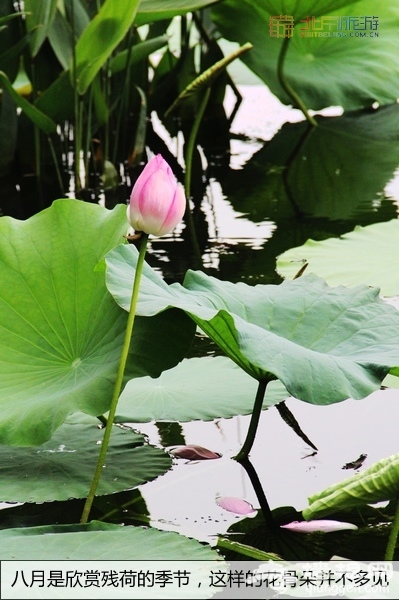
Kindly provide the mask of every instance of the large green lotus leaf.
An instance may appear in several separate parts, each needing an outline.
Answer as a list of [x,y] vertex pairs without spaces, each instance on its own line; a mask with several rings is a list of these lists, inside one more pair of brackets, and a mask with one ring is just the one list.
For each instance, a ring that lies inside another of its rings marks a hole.
[[273,15],[288,15],[293,16],[295,20],[303,19],[310,15],[313,16],[318,16],[327,14],[338,9],[356,4],[356,0],[323,0],[323,4],[318,0],[301,0],[299,3],[298,0],[244,0],[243,4],[246,3],[252,6],[262,14],[262,9]]
[[[346,113],[339,117],[317,117],[318,126],[311,129],[306,122],[288,123],[247,162],[241,170],[231,172],[222,183],[223,191],[236,211],[243,213],[254,222],[262,222],[268,219],[278,221],[297,214],[338,221],[351,219],[357,224],[367,224],[366,217],[373,222],[386,219],[375,219],[383,190],[392,177],[399,162],[399,107],[396,103],[376,110],[365,110]],[[391,206],[392,219],[395,214],[395,205]],[[284,227],[284,236],[288,237],[290,233]],[[301,228],[307,225],[301,220]]]
[[318,242],[310,239],[304,245],[289,249],[278,257],[277,264],[277,270],[280,275],[286,278],[292,278],[303,263],[308,262],[307,272],[316,274],[324,279],[331,285],[356,285],[361,283],[380,288],[383,296],[394,296],[399,295],[399,220],[395,219],[384,223],[376,223],[365,227],[357,226],[354,231],[347,233],[338,238],[331,238]]
[[[383,302],[378,296],[378,290],[366,286],[329,288],[325,282],[312,274],[277,285],[250,285],[218,280],[203,273],[188,271],[183,286],[176,283],[169,286],[146,264],[139,300],[138,315],[153,315],[171,306],[178,307],[191,316],[200,327],[230,358],[255,379],[279,379],[292,396],[312,403],[327,404],[343,400],[349,397],[362,398],[377,389],[390,368],[399,365],[399,311]],[[137,250],[129,246],[120,246],[107,254],[107,287],[124,309],[128,309]]]
[[395,454],[377,462],[369,468],[338,484],[333,485],[320,492],[315,494],[309,498],[309,506],[302,511],[305,520],[322,517],[343,509],[348,509],[369,503],[375,503],[398,498],[399,492],[399,454]]
[[[257,383],[240,369],[228,358],[219,356],[186,359],[173,369],[164,372],[156,379],[145,377],[128,382],[118,402],[118,421],[145,422],[153,420],[160,421],[172,421],[211,420],[217,418],[228,418],[233,416],[251,413],[257,390]],[[281,382],[273,381],[268,386],[263,408],[272,406],[286,399],[288,394]]]
[[192,560],[209,561],[220,560],[219,554],[208,546],[174,532],[161,531],[154,529],[117,525],[93,521],[85,525],[60,525],[10,529],[0,531],[1,560],[66,560],[70,561],[75,560],[87,561],[94,560],[158,560],[162,562],[169,560]]
[[[95,270],[97,264],[111,248],[123,242],[127,227],[124,206],[117,206],[112,212],[98,205],[67,199],[55,201],[51,207],[23,222],[7,217],[0,219],[0,425],[0,443],[25,446],[45,443],[70,413],[81,411],[95,416],[108,411],[122,347],[127,316],[116,304],[106,288],[104,273]],[[193,337],[195,328],[188,316],[182,321],[182,312],[173,311],[151,319],[136,319],[131,353],[126,374],[128,378],[146,375],[157,377],[164,368],[171,368],[184,357]],[[173,335],[174,345],[169,344]]]
[[[91,417],[89,423],[82,422],[66,423],[57,430],[51,440],[42,445],[28,448],[18,448],[0,445],[0,477],[2,482],[0,496],[0,501],[15,502],[33,502],[60,501],[72,498],[86,498],[89,490],[99,453],[99,444],[103,438],[104,431],[98,428],[98,421]],[[146,444],[144,436],[133,431],[115,426],[113,431],[104,469],[99,484],[97,495],[104,495],[127,490],[151,480],[164,473],[171,467],[171,459],[164,451]]]
[[135,20],[135,25],[138,26],[160,20],[171,19],[176,16],[199,10],[211,5],[221,0],[163,0],[160,2],[157,0],[141,0]]
[[240,3],[235,0],[225,0],[212,8],[212,18],[224,37],[240,44],[251,42],[255,47],[241,58],[263,81],[277,97],[286,104],[292,104],[292,100],[283,89],[278,79],[277,70],[278,59],[284,38],[271,37],[269,31],[269,16],[287,15],[302,18],[309,16],[378,16],[379,26],[374,32],[367,29],[365,37],[350,36],[349,30],[346,37],[301,37],[299,28],[305,26],[302,22],[296,25],[293,36],[289,41],[289,47],[284,65],[284,73],[290,85],[300,96],[308,108],[318,110],[331,105],[339,105],[347,109],[369,106],[376,101],[382,104],[394,102],[399,94],[399,65],[396,59],[399,49],[399,40],[397,33],[399,22],[399,5],[395,3],[379,4],[377,12],[375,3],[370,0],[362,0],[353,3],[317,2],[313,0],[303,0],[294,4],[281,1],[246,0]]

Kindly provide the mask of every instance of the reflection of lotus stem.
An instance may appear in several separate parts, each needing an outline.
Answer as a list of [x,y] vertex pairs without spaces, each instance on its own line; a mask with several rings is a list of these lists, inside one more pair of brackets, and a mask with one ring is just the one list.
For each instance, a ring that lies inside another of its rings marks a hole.
[[279,528],[275,521],[272,514],[259,478],[252,464],[247,457],[240,460],[240,464],[244,467],[250,479],[258,500],[263,516],[267,525],[272,528]]
[[295,161],[299,156],[300,152],[304,149],[308,141],[314,130],[315,130],[313,126],[307,126],[305,132],[301,136],[298,143],[295,147],[290,155],[286,164],[286,167],[283,171],[282,175],[282,179],[288,198],[290,201],[296,214],[296,218],[303,218],[303,213],[299,207],[292,192],[289,181],[289,179],[292,167]]
[[123,381],[124,373],[129,351],[133,330],[140,282],[148,240],[148,234],[142,233],[140,249],[135,274],[131,302],[126,327],[124,340],[110,408],[98,459],[91,485],[83,510],[80,523],[87,523],[90,512],[102,473],[110,438]]
[[291,97],[295,104],[303,113],[307,120],[311,125],[316,126],[317,122],[308,112],[307,108],[303,102],[300,97],[291,86],[288,82],[285,76],[283,67],[288,48],[289,43],[291,38],[287,37],[284,38],[278,59],[277,72],[280,84],[288,95]]
[[399,498],[396,501],[396,508],[393,522],[385,553],[384,560],[389,561],[394,561],[394,555],[396,544],[398,538],[399,532]]
[[191,183],[192,163],[194,149],[199,127],[209,99],[212,87],[208,86],[205,91],[193,124],[187,144],[185,155],[185,178],[184,185],[187,202],[185,217],[190,234],[191,241],[193,245],[194,253],[198,268],[202,266],[202,259],[192,214],[190,208]]
[[258,425],[263,403],[266,387],[270,380],[266,379],[263,379],[258,382],[258,387],[250,422],[246,438],[244,443],[241,449],[234,459],[240,462],[248,458],[248,455],[253,445]]

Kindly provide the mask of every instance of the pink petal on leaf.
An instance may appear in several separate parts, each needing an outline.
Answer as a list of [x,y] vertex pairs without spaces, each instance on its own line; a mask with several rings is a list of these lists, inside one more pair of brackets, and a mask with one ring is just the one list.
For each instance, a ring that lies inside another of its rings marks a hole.
[[221,455],[201,446],[197,445],[186,445],[184,446],[180,446],[175,448],[170,451],[175,457],[180,458],[191,460],[200,460],[217,459],[221,457]]
[[309,533],[317,531],[325,532],[325,533],[338,531],[343,530],[356,530],[359,528],[357,526],[351,523],[342,522],[331,520],[313,520],[309,521],[295,521],[285,525],[283,525],[280,527],[288,529],[292,531],[303,533]]
[[254,516],[257,514],[257,510],[247,501],[239,498],[233,497],[218,497],[215,502],[222,508],[230,512],[242,515],[250,516]]

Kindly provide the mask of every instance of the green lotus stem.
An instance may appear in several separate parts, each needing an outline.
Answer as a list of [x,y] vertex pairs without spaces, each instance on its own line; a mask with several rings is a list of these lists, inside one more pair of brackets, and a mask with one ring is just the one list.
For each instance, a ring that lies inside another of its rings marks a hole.
[[143,269],[144,261],[148,240],[148,234],[142,233],[140,249],[133,285],[133,290],[129,312],[126,327],[124,340],[114,390],[108,415],[107,423],[104,431],[104,435],[91,485],[83,510],[80,523],[87,523],[91,509],[101,476],[104,467],[105,459],[109,444],[113,424],[119,398],[121,392],[124,374],[132,336],[138,297],[140,281]]
[[[41,178],[42,174],[41,163],[41,150],[40,129],[35,122],[33,126],[34,136],[35,160],[35,168],[36,184],[39,202],[39,206],[42,210],[44,208],[43,197],[43,190]],[[31,66],[34,95],[35,96],[37,95],[36,91],[36,74],[35,63],[33,59]]]
[[253,445],[262,409],[264,397],[267,385],[271,380],[267,379],[263,379],[259,381],[253,409],[249,426],[246,438],[242,447],[238,454],[234,458],[236,461],[241,462],[246,459],[247,459]]
[[127,49],[126,64],[123,73],[123,85],[121,93],[121,98],[119,110],[117,112],[117,116],[115,130],[113,134],[113,140],[114,145],[113,147],[112,162],[115,166],[117,162],[117,152],[119,146],[126,147],[120,143],[122,127],[122,119],[128,114],[129,98],[131,91],[131,68],[130,63],[133,47],[133,28],[129,29],[127,41]]
[[192,163],[194,149],[199,127],[203,117],[211,92],[211,87],[207,87],[201,100],[200,105],[193,124],[187,144],[185,155],[185,171],[184,186],[187,202],[185,217],[193,246],[194,254],[199,267],[202,266],[202,259],[192,214],[190,208],[189,200],[191,193],[191,185]]
[[191,192],[191,184],[192,162],[194,148],[200,124],[202,120],[211,92],[211,87],[207,87],[201,100],[201,102],[192,127],[188,141],[185,156],[185,179],[184,184],[186,196],[189,197]]
[[308,110],[301,98],[288,82],[285,75],[284,70],[284,63],[288,49],[289,43],[291,38],[287,37],[283,39],[282,46],[279,55],[278,59],[277,72],[278,78],[281,85],[285,91],[291,98],[294,102],[294,105],[298,107],[303,113],[309,123],[313,126],[317,126],[317,122],[308,112]]
[[82,182],[80,174],[80,162],[82,146],[83,105],[83,97],[78,95],[76,91],[75,96],[76,96],[75,105],[75,119],[74,142],[74,165],[75,187],[75,192],[77,199],[82,189]]
[[103,427],[105,427],[107,423],[107,418],[103,415],[98,415],[96,418],[102,423]]
[[48,141],[51,153],[56,171],[58,182],[60,188],[61,193],[64,197],[65,194],[63,182],[61,172],[60,170],[58,161],[53,142],[49,134],[48,137]]
[[80,175],[79,171],[80,163],[81,137],[81,116],[82,110],[80,104],[80,98],[77,89],[77,84],[76,69],[77,65],[76,56],[75,29],[75,19],[74,2],[72,2],[71,7],[72,38],[74,43],[72,45],[72,59],[73,81],[74,112],[74,167],[75,189],[75,194],[76,198],[81,189]]
[[384,560],[389,561],[394,561],[394,555],[397,541],[399,533],[399,498],[396,501],[396,508],[394,518],[385,553]]
[[[83,152],[84,164],[84,172],[85,178],[84,185],[85,189],[90,187],[89,176],[89,170],[90,172],[89,163],[89,157],[92,140],[91,141],[92,136],[91,131],[92,127],[93,99],[93,86],[90,86],[89,91],[89,96],[87,114],[87,123],[85,145]],[[93,157],[93,164],[95,162]]]

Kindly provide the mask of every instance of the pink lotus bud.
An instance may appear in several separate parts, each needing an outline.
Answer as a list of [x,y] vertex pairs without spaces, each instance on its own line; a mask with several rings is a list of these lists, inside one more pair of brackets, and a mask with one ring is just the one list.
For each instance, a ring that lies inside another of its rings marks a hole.
[[325,533],[338,531],[343,530],[356,530],[359,528],[357,526],[351,523],[342,522],[331,520],[313,520],[309,521],[295,521],[285,525],[280,526],[283,528],[302,533],[311,533],[316,531],[320,531]]
[[130,224],[136,231],[140,231],[157,236],[161,236],[173,230],[183,217],[186,206],[186,200],[183,188],[177,181],[170,167],[159,153],[151,159],[147,164],[133,187],[130,198],[130,203],[127,208],[127,218]]

